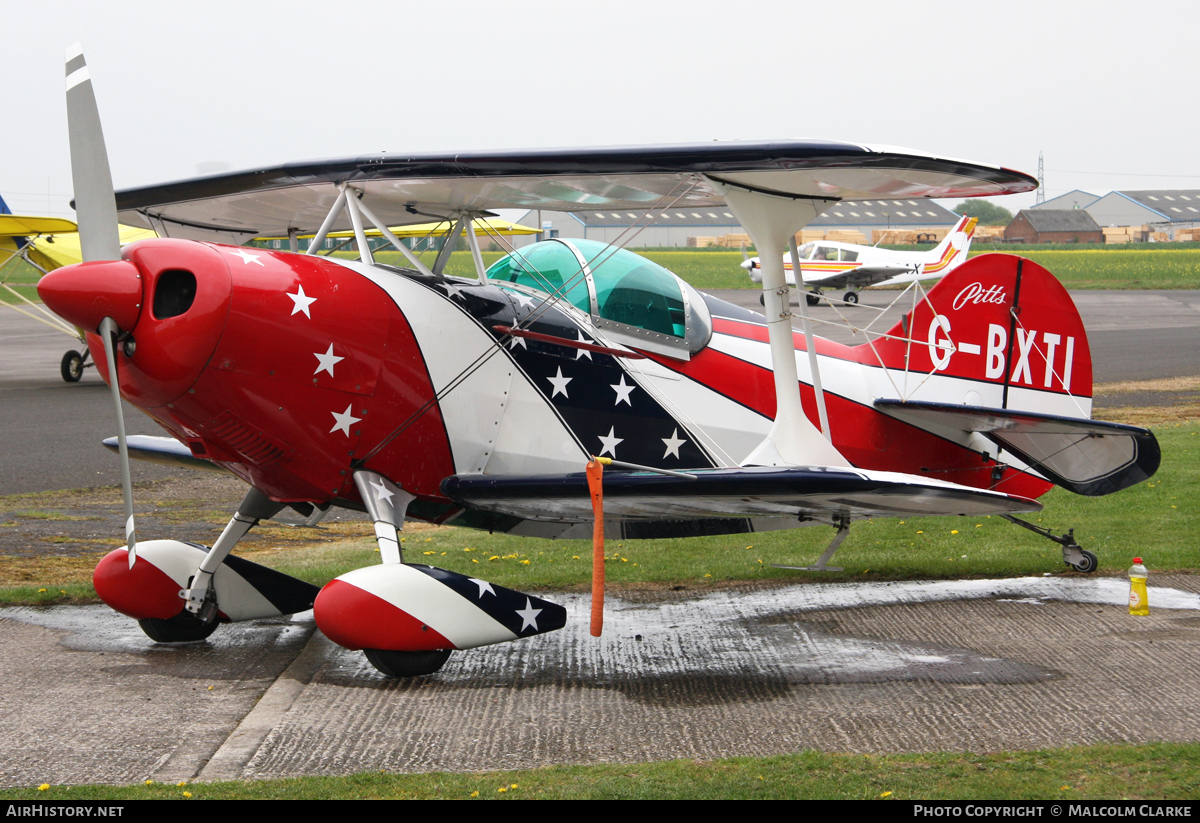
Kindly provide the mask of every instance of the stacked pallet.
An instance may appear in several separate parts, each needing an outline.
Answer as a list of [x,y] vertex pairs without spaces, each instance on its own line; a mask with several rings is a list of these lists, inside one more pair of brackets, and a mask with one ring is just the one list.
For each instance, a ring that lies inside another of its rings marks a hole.
[[752,244],[749,234],[726,234],[716,238],[716,245],[726,248],[737,248],[748,247]]
[[974,235],[974,240],[982,242],[998,242],[1003,241],[1004,237],[1005,226],[977,226]]
[[866,238],[862,232],[855,230],[831,230],[826,232],[824,240],[853,244],[865,244]]
[[687,238],[687,247],[701,248],[718,245],[718,238],[711,236],[692,236]]
[[1105,244],[1125,244],[1131,242],[1133,238],[1131,231],[1133,227],[1102,227],[1102,233]]

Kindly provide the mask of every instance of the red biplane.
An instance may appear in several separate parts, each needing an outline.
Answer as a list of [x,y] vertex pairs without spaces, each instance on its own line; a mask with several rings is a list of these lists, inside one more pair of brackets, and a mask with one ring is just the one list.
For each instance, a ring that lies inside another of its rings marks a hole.
[[[149,414],[172,436],[131,441],[133,455],[234,473],[251,488],[213,548],[175,541],[136,541],[126,477],[127,547],[108,555],[94,573],[99,596],[164,643],[204,638],[220,623],[314,609],[321,630],[392,676],[437,671],[452,650],[515,639],[563,626],[566,611],[544,600],[430,566],[405,563],[396,533],[408,518],[539,537],[584,537],[593,531],[592,503],[583,468],[593,454],[638,466],[605,474],[603,528],[625,538],[737,533],[823,523],[837,530],[821,569],[855,519],[884,516],[1013,514],[1041,509],[1035,499],[1056,484],[1086,496],[1114,492],[1155,473],[1159,449],[1146,430],[1090,420],[1091,366],[1085,331],[1066,292],[1044,268],[1016,257],[990,254],[965,263],[914,304],[898,325],[860,346],[844,346],[813,336],[801,305],[803,332],[794,331],[782,261],[800,228],[841,198],[979,196],[1033,190],[1036,179],[1002,168],[846,143],[796,141],[361,158],[288,165],[113,193],[95,102],[82,53],[68,51],[67,92],[76,201],[86,262],[47,274],[38,288],[47,305],[83,330],[114,392]],[[763,262],[765,317],[703,294],[661,267],[622,248],[555,239],[527,247],[484,269],[474,231],[465,232],[478,271],[475,280],[444,275],[451,241],[428,267],[388,228],[446,218],[456,237],[491,209],[522,206],[562,210],[643,210],[649,222],[666,208],[730,208],[754,239]],[[332,505],[367,511],[374,521],[383,563],[344,575],[320,589],[229,554],[249,528],[289,506],[315,518]],[[360,261],[317,255],[329,231],[353,230]],[[404,257],[406,266],[378,265],[365,235],[372,223]],[[117,219],[163,236],[120,248]],[[1042,530],[1063,545],[1065,561],[1088,572],[1096,556]],[[289,252],[239,245],[257,236],[290,236]],[[298,236],[313,235],[306,254],[297,253]]]

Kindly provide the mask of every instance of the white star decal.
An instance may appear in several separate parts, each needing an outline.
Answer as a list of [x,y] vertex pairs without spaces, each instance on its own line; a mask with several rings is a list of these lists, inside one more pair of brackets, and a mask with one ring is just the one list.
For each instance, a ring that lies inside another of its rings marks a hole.
[[350,426],[362,419],[351,416],[352,404],[350,404],[344,412],[340,414],[335,412],[331,412],[335,419],[335,424],[330,433],[340,430],[344,432],[347,437],[350,437]]
[[495,593],[492,586],[488,581],[472,578],[468,580],[479,587],[479,592],[478,596],[481,600],[485,593],[489,593],[495,596]]
[[[580,359],[580,357],[586,357],[590,360],[592,360],[592,352],[584,349],[577,349],[576,360]],[[585,338],[581,331],[577,329],[577,333],[578,337],[577,342],[590,344],[594,344],[595,341]]]
[[465,287],[461,285],[455,284],[449,282],[445,282],[439,285],[446,289],[447,296],[452,299],[460,296]]
[[377,484],[373,482],[369,482],[369,485],[376,490],[375,494],[377,502],[384,502],[389,505],[393,505],[391,499],[394,495],[382,482]]
[[532,627],[536,632],[538,629],[536,619],[542,610],[540,609],[532,609],[531,601],[528,597],[525,609],[515,612],[521,617],[523,622],[520,631],[524,631],[527,628]]
[[515,301],[517,301],[519,306],[523,308],[530,306],[533,302],[531,298],[519,292],[507,290],[504,290],[510,294]]
[[664,455],[664,459],[673,454],[676,458],[680,458],[679,449],[682,445],[686,444],[688,441],[684,439],[678,439],[678,433],[677,428],[673,430],[671,438],[661,438],[662,442],[666,445],[666,451]]
[[610,427],[610,432],[608,436],[597,436],[602,443],[603,447],[598,456],[602,456],[607,452],[614,458],[616,458],[615,451],[616,446],[624,440],[615,436],[615,427]]
[[625,384],[625,376],[622,374],[619,385],[610,385],[616,392],[616,399],[614,405],[618,405],[623,402],[632,407],[632,405],[630,397],[631,393],[637,386],[630,386]]
[[567,385],[573,378],[563,376],[561,370],[561,365],[557,370],[557,376],[545,378],[551,382],[553,389],[551,399],[560,393],[565,397],[569,398],[566,388]]
[[319,359],[319,365],[314,374],[318,374],[323,371],[327,371],[331,377],[334,376],[334,366],[345,358],[333,354],[333,344],[331,343],[326,353],[323,354],[315,352],[312,354]]
[[244,250],[240,249],[231,253],[231,256],[237,256],[241,258],[246,265],[253,263],[265,267],[265,265],[259,258],[260,255],[251,254]]
[[294,306],[291,315],[302,312],[311,319],[311,315],[309,311],[309,306],[318,299],[309,297],[305,295],[302,285],[299,285],[297,294],[287,293],[287,296],[292,299]]
[[525,338],[514,335],[510,337],[508,345],[509,345],[510,349],[514,349],[519,346],[524,349],[528,350]]

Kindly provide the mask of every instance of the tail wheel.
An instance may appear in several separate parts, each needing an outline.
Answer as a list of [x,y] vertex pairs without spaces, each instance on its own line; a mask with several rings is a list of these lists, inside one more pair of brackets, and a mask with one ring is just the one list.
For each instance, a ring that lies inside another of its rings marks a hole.
[[1076,564],[1069,564],[1075,570],[1082,573],[1090,573],[1095,571],[1098,567],[1098,557],[1094,553],[1087,550],[1081,550],[1082,560]]
[[414,677],[432,674],[441,669],[450,656],[452,650],[417,651],[413,652],[369,649],[363,649],[364,653],[368,661],[383,674],[389,677]]
[[820,298],[817,294],[810,293],[806,295],[806,299],[807,305],[812,306],[817,306],[820,302]]
[[77,382],[81,379],[84,369],[84,363],[82,355],[78,351],[70,350],[63,355],[60,366],[61,375],[64,380],[69,383]]
[[175,643],[196,642],[207,639],[217,628],[219,624],[215,619],[210,622],[205,622],[185,610],[174,617],[167,619],[152,618],[138,620],[139,626],[150,639],[158,643]]
[[857,293],[853,291],[849,291],[844,295],[844,300],[847,304],[854,305],[859,302],[859,297]]

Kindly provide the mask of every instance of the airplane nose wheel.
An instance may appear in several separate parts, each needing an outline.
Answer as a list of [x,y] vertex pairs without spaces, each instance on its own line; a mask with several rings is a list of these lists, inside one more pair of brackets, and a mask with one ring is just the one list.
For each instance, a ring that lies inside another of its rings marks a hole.
[[82,355],[78,351],[70,350],[63,355],[60,366],[62,379],[69,383],[77,382],[81,379],[84,369],[84,360]]
[[431,674],[441,669],[450,656],[452,649],[410,652],[370,649],[363,649],[367,659],[375,668],[388,677],[413,677]]

